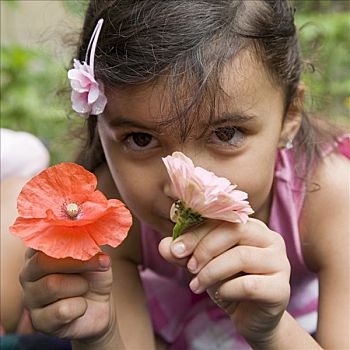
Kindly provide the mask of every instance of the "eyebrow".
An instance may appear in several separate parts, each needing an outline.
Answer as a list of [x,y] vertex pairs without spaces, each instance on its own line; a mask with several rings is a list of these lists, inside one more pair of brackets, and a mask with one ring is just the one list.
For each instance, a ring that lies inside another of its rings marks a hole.
[[147,130],[156,130],[160,129],[158,124],[150,125],[143,124],[142,122],[136,121],[132,119],[130,119],[124,116],[118,116],[109,121],[107,121],[110,127],[119,128],[126,127],[124,128],[130,127],[134,127]]
[[[107,121],[110,127],[117,128],[126,128],[131,127],[138,128],[146,130],[151,130],[160,132],[162,128],[162,124],[161,122],[149,124],[147,125],[124,116],[119,116]],[[206,127],[215,126],[227,123],[242,124],[258,117],[255,115],[239,113],[224,113],[214,117],[210,119],[208,123],[206,123]]]
[[252,120],[258,118],[256,115],[243,113],[224,113],[219,116],[217,116],[211,119],[208,124],[210,126],[214,126],[222,124],[229,122],[237,124],[242,124]]

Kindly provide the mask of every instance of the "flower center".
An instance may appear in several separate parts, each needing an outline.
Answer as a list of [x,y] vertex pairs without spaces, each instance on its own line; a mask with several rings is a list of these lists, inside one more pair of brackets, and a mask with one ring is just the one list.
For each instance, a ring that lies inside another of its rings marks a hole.
[[69,217],[73,219],[74,217],[75,219],[79,212],[79,206],[75,203],[70,203],[66,205],[66,212]]
[[172,206],[170,212],[170,217],[172,221],[176,223],[173,229],[173,240],[180,236],[184,230],[194,225],[202,223],[206,219],[202,215],[192,209],[187,207],[181,200],[177,200]]
[[175,223],[176,223],[179,215],[179,211],[180,201],[178,200],[172,204],[170,211],[170,219]]

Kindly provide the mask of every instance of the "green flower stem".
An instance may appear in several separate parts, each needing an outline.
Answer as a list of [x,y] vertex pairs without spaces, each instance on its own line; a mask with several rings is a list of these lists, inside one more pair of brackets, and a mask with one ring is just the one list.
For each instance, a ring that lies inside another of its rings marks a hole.
[[199,213],[195,212],[190,208],[187,208],[185,204],[183,202],[179,201],[176,204],[176,214],[177,216],[176,223],[173,229],[173,234],[172,236],[173,240],[174,240],[180,236],[183,232],[185,230],[190,227],[200,223],[204,221],[205,220]]

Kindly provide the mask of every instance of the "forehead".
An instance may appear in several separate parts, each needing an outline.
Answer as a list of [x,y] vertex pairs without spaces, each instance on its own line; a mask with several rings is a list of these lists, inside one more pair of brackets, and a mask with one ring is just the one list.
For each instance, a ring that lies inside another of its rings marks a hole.
[[283,93],[282,89],[275,85],[269,77],[261,64],[257,62],[248,52],[243,52],[226,64],[219,78],[220,85],[213,88],[210,82],[199,99],[195,98],[198,91],[194,88],[193,80],[184,81],[176,86],[169,84],[169,79],[160,79],[152,84],[130,87],[123,89],[116,89],[106,88],[107,104],[105,116],[110,121],[116,118],[125,118],[144,122],[154,126],[161,124],[173,125],[175,130],[203,123],[213,120],[217,116],[230,113],[262,116],[266,118],[272,110],[282,116],[284,108]]

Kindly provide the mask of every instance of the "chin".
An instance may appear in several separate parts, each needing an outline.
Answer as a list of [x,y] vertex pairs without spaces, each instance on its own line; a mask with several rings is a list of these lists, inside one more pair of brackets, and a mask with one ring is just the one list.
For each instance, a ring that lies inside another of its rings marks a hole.
[[171,236],[173,231],[174,223],[168,218],[161,218],[154,224],[150,224],[151,227],[155,230],[162,234],[164,237]]

